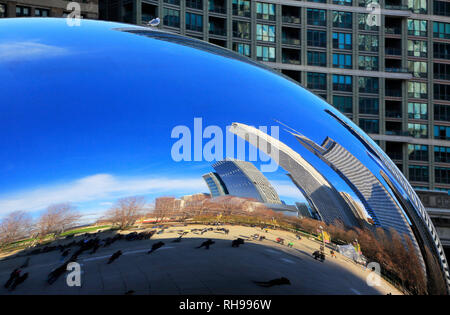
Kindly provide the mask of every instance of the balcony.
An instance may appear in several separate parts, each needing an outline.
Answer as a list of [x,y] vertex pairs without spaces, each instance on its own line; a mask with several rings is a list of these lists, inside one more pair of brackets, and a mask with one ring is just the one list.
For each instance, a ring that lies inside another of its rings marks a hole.
[[300,45],[300,39],[296,38],[292,38],[284,37],[282,39],[282,44],[291,45],[298,45],[296,46]]
[[219,36],[226,36],[227,34],[225,19],[211,16],[209,18],[209,34]]
[[400,10],[407,11],[409,10],[408,6],[404,5],[396,4],[386,4],[385,7],[385,9],[390,10]]
[[394,97],[402,97],[402,93],[401,89],[388,89],[388,87],[385,91],[385,95],[387,96]]
[[300,24],[300,17],[294,16],[282,16],[282,21],[283,23]]
[[396,118],[400,119],[402,118],[402,114],[401,111],[391,110],[386,110],[385,112],[385,116],[389,118]]
[[390,68],[385,68],[386,73],[387,72],[398,73],[409,73],[409,70],[406,68],[392,67],[388,67]]
[[402,51],[401,48],[386,47],[385,50],[385,54],[388,55],[396,56],[400,56],[402,55]]
[[282,63],[298,65],[300,65],[300,50],[294,49],[289,49],[283,48],[282,51]]
[[393,160],[402,160],[403,156],[402,152],[388,152],[390,151],[386,152],[389,157]]
[[386,27],[385,30],[385,34],[401,35],[401,27]]
[[338,91],[342,91],[351,92],[352,90],[352,85],[350,84],[343,84],[333,83],[333,90]]
[[300,44],[300,29],[296,28],[286,27],[282,27],[282,44],[290,45],[294,45],[299,46]]
[[282,59],[282,63],[289,64],[300,65],[300,60],[287,57],[283,56]]
[[222,36],[226,36],[226,29],[222,28],[215,27],[211,28],[210,26],[209,33],[209,34],[213,35]]
[[208,11],[212,13],[225,14],[226,14],[226,7],[224,6],[213,5],[215,6],[210,6]]

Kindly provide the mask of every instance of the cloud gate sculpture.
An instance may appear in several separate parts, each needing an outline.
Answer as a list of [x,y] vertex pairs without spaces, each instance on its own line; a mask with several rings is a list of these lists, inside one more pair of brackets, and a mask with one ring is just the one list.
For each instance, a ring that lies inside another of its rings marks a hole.
[[[226,200],[230,196],[244,197],[275,212],[297,213],[295,194],[306,204],[312,219],[331,225],[338,223],[348,229],[375,231],[382,229],[388,236],[396,231],[406,246],[408,238],[412,246],[407,253],[415,256],[426,279],[428,293],[449,293],[450,275],[442,246],[432,223],[417,195],[403,175],[377,144],[349,119],[323,100],[276,71],[228,50],[205,42],[152,28],[115,23],[83,20],[80,26],[69,26],[64,19],[4,19],[0,21],[0,92],[2,96],[0,122],[0,217],[20,209],[36,215],[52,203],[71,202],[88,214],[125,194],[144,195],[153,200],[163,196],[206,194],[213,200]],[[251,162],[259,171],[242,163],[223,163],[232,159]],[[193,200],[180,198],[176,207],[181,208]],[[260,191],[253,198],[252,191]]]

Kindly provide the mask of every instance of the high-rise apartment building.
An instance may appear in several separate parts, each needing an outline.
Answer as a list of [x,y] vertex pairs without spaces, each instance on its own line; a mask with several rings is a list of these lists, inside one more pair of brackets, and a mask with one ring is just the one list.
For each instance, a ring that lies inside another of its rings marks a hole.
[[383,148],[409,180],[415,189],[450,191],[450,1],[427,0],[335,0],[295,1],[201,0],[100,0],[100,19],[120,21],[136,24],[144,24],[158,16],[161,20],[161,28],[211,42],[236,51],[251,58],[262,62],[290,77],[325,99],[355,122]]

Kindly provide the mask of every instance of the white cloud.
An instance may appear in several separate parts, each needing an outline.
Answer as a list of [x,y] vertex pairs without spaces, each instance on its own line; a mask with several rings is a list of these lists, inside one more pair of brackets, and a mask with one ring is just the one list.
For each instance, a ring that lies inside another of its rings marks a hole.
[[113,204],[113,202],[100,202],[99,205],[104,206],[112,206]]
[[39,58],[46,57],[50,57],[68,54],[69,52],[67,49],[60,47],[43,44],[35,41],[24,41],[22,42],[9,42],[0,44],[0,61],[9,61],[29,59]]
[[[107,174],[98,174],[85,177],[63,185],[43,187],[21,192],[18,192],[0,196],[0,216],[14,210],[35,211],[46,208],[49,204],[65,202],[80,203],[84,202],[101,201],[102,203],[119,198],[132,195],[155,194],[172,194],[185,191],[201,192],[207,190],[202,178],[167,178],[163,177],[139,178],[122,178]],[[101,206],[108,206],[104,204]]]

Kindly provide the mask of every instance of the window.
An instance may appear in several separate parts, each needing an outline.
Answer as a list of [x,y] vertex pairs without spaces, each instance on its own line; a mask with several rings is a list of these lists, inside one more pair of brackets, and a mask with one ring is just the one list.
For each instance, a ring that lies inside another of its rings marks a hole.
[[2,4],[0,4],[0,18],[2,18],[6,16],[6,5]]
[[49,15],[49,11],[50,10],[46,9],[35,8],[34,12],[34,16],[39,17],[48,17]]
[[427,104],[425,103],[415,103],[409,102],[408,105],[408,118],[411,119],[428,119],[427,108]]
[[439,146],[435,146],[434,149],[434,156],[435,162],[444,163],[450,163],[450,147]]
[[250,50],[250,46],[249,44],[239,43],[235,43],[237,42],[233,43],[233,50],[245,56],[250,57],[251,55]]
[[257,19],[259,19],[275,21],[276,17],[275,12],[275,4],[265,3],[256,2],[256,7]]
[[256,26],[256,39],[260,41],[276,42],[275,41],[275,25],[258,24]]
[[203,30],[203,17],[202,15],[186,12],[186,29],[189,30],[200,32],[204,31]]
[[333,48],[338,49],[346,49],[351,50],[352,48],[352,34],[350,33],[338,33],[334,32],[332,36],[333,44]]
[[365,114],[378,115],[379,113],[379,100],[378,98],[374,98],[360,97],[359,100],[359,113],[361,114]]
[[307,44],[308,46],[321,47],[326,47],[326,32],[324,31],[307,30]]
[[313,66],[317,66],[326,67],[326,54],[325,52],[309,51],[307,53],[307,64]]
[[217,13],[226,14],[226,2],[222,2],[215,0],[209,0],[209,6],[208,11],[211,12]]
[[408,35],[419,36],[427,36],[427,21],[425,20],[416,20],[408,19],[407,21],[408,31]]
[[435,167],[435,182],[438,183],[450,184],[450,168],[440,167]]
[[427,57],[427,43],[426,41],[414,40],[408,40],[408,56],[421,57]]
[[424,161],[428,161],[428,147],[429,146],[425,145],[408,144],[408,160]]
[[344,5],[348,6],[352,6],[352,0],[333,0],[333,4]]
[[436,15],[446,16],[450,16],[450,2],[434,0],[433,3],[433,13]]
[[408,97],[411,98],[427,98],[428,95],[427,90],[427,83],[419,82],[409,82],[411,81],[407,82],[408,92]]
[[351,92],[352,90],[352,76],[344,75],[334,75],[332,76],[333,86],[333,90],[340,91],[344,91]]
[[417,61],[412,61],[408,60],[408,71],[411,72],[414,77],[419,77],[426,78],[428,73],[427,68],[427,62]]
[[233,37],[245,39],[249,39],[251,38],[250,33],[251,35],[250,24],[251,23],[241,21],[233,20]]
[[203,8],[203,0],[186,0],[186,7],[196,9],[202,10]]
[[379,89],[378,78],[372,77],[359,77],[359,92],[362,93],[376,93],[376,95],[379,91]]
[[368,4],[373,3],[378,3],[379,5],[379,1],[377,0],[357,0],[359,6],[362,7],[367,7]]
[[352,101],[352,96],[346,96],[334,95],[333,97],[333,101],[332,105],[336,108],[343,113],[350,113],[350,115],[353,111],[352,107],[353,108],[352,104],[353,100]]
[[427,0],[408,0],[408,8],[414,12],[414,13],[418,13],[422,14],[427,13]]
[[378,57],[376,56],[359,56],[358,59],[358,65],[360,70],[377,71],[378,69]]
[[450,101],[450,85],[439,84],[435,84],[433,85],[434,89],[434,99]]
[[450,60],[450,43],[433,43],[433,47],[434,55],[433,53],[434,58],[445,59]]
[[409,136],[417,138],[427,138],[428,136],[428,129],[426,124],[412,123],[408,123],[408,130]]
[[164,0],[164,3],[166,3],[174,5],[178,5],[180,4],[180,0]]
[[333,67],[336,68],[352,69],[352,55],[348,54],[335,54],[337,53],[333,54]]
[[[358,21],[359,29],[361,30],[374,31],[378,31],[379,26],[374,23],[368,23],[368,19],[372,16],[369,16],[369,14],[363,13],[358,13]],[[367,1],[371,2],[370,0]]]
[[450,121],[450,105],[448,105],[434,104],[434,119],[437,120],[446,121]]
[[433,37],[435,38],[450,39],[450,23],[438,22],[433,22]]
[[409,168],[409,180],[412,181],[428,182],[429,178],[429,171],[427,166],[410,165]]
[[16,6],[16,17],[24,17],[31,16],[31,11],[29,7],[20,6]]
[[233,0],[232,3],[232,7],[233,15],[245,17],[249,17],[251,16],[250,1],[248,0]]
[[257,54],[257,60],[262,61],[267,61],[274,62],[276,61],[275,52],[275,47],[261,46],[256,46]]
[[164,8],[164,13],[163,24],[167,26],[176,27],[180,27],[180,23],[179,10]]
[[378,39],[378,35],[358,35],[358,43],[359,51],[372,52],[378,52],[379,43]]
[[326,74],[324,73],[318,73],[308,72],[307,75],[307,86],[309,89],[313,89],[326,90]]
[[434,127],[434,138],[437,139],[446,140],[450,140],[450,127],[446,126],[442,126],[436,125]]
[[370,119],[360,118],[359,120],[359,124],[360,128],[364,130],[366,133],[377,134],[379,133],[379,120],[377,119]]
[[344,28],[352,28],[352,13],[350,12],[333,11],[332,13],[333,15],[333,27]]
[[308,8],[307,11],[307,23],[308,25],[325,26],[326,24],[326,10],[316,9],[312,9]]
[[434,79],[449,80],[450,80],[450,64],[433,63],[433,69]]

